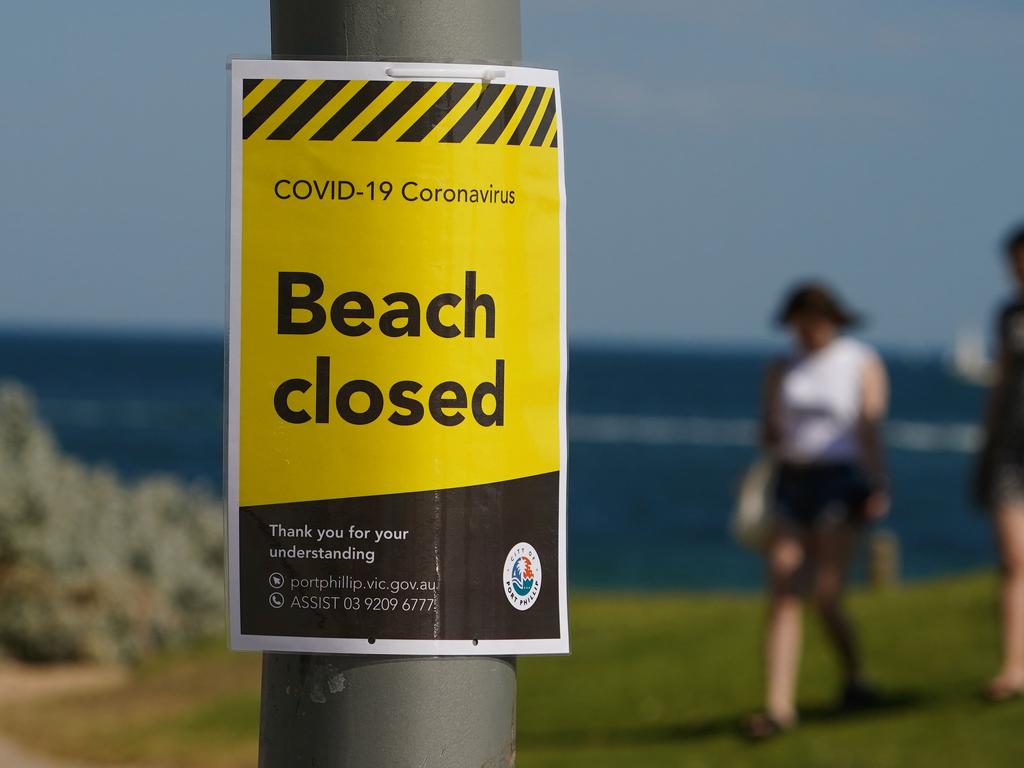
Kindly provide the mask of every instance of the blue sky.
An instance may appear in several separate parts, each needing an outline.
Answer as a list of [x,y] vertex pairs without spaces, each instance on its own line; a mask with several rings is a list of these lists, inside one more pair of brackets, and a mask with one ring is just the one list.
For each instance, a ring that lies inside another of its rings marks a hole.
[[[768,318],[781,290],[795,278],[813,274],[830,280],[872,318],[871,337],[898,346],[946,346],[958,327],[986,327],[993,303],[1005,290],[995,244],[1010,222],[1024,219],[1024,101],[1021,97],[1024,3],[1013,0],[636,0],[524,0],[524,37],[526,63],[559,68],[562,73],[569,210],[570,330],[578,339],[755,342],[769,338]],[[230,55],[264,56],[270,50],[266,2],[60,2],[39,0],[7,7],[0,33],[0,62],[6,75],[0,132],[0,227],[4,233],[0,325],[220,330],[223,316],[226,171],[226,60]]]

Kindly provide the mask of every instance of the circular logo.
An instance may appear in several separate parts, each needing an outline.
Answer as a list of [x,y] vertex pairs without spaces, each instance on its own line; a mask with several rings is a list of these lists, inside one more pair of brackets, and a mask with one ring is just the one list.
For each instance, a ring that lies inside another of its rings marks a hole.
[[529,543],[521,542],[511,549],[505,561],[503,580],[504,592],[511,605],[518,610],[527,610],[536,602],[541,588],[542,574],[540,559],[536,551]]

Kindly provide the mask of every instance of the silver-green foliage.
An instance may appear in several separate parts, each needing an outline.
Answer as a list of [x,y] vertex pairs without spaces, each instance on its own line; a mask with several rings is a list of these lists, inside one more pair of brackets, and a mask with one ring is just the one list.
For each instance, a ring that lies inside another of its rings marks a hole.
[[223,528],[220,502],[203,489],[164,476],[127,484],[108,469],[89,467],[62,453],[48,428],[39,421],[31,395],[17,384],[0,384],[0,653],[32,661],[83,659],[132,660],[154,650],[180,644],[221,631],[223,612]]

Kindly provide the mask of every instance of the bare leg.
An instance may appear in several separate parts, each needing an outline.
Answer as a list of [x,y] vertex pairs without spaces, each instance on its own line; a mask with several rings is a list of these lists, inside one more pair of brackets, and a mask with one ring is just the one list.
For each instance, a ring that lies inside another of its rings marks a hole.
[[796,719],[796,693],[802,633],[802,602],[801,573],[806,563],[807,545],[804,536],[792,530],[780,529],[773,538],[767,554],[769,597],[769,611],[765,645],[766,709],[767,715],[782,725],[792,724]]
[[1005,505],[996,512],[994,521],[1001,572],[1002,649],[1003,657],[1001,670],[990,686],[994,696],[1024,689],[1024,504]]
[[837,651],[847,685],[859,683],[861,678],[861,662],[853,628],[843,608],[842,600],[849,567],[860,536],[860,530],[848,524],[842,524],[837,527],[815,533],[813,540],[813,558],[816,564],[813,592],[814,603],[822,618],[827,635]]

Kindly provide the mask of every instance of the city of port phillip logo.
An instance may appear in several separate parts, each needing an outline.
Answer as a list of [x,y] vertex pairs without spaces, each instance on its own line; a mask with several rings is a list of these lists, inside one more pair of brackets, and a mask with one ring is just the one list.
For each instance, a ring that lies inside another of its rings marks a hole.
[[505,561],[503,584],[506,596],[512,606],[518,610],[527,610],[537,601],[541,587],[542,575],[540,559],[536,551],[529,543],[520,542],[511,549]]

